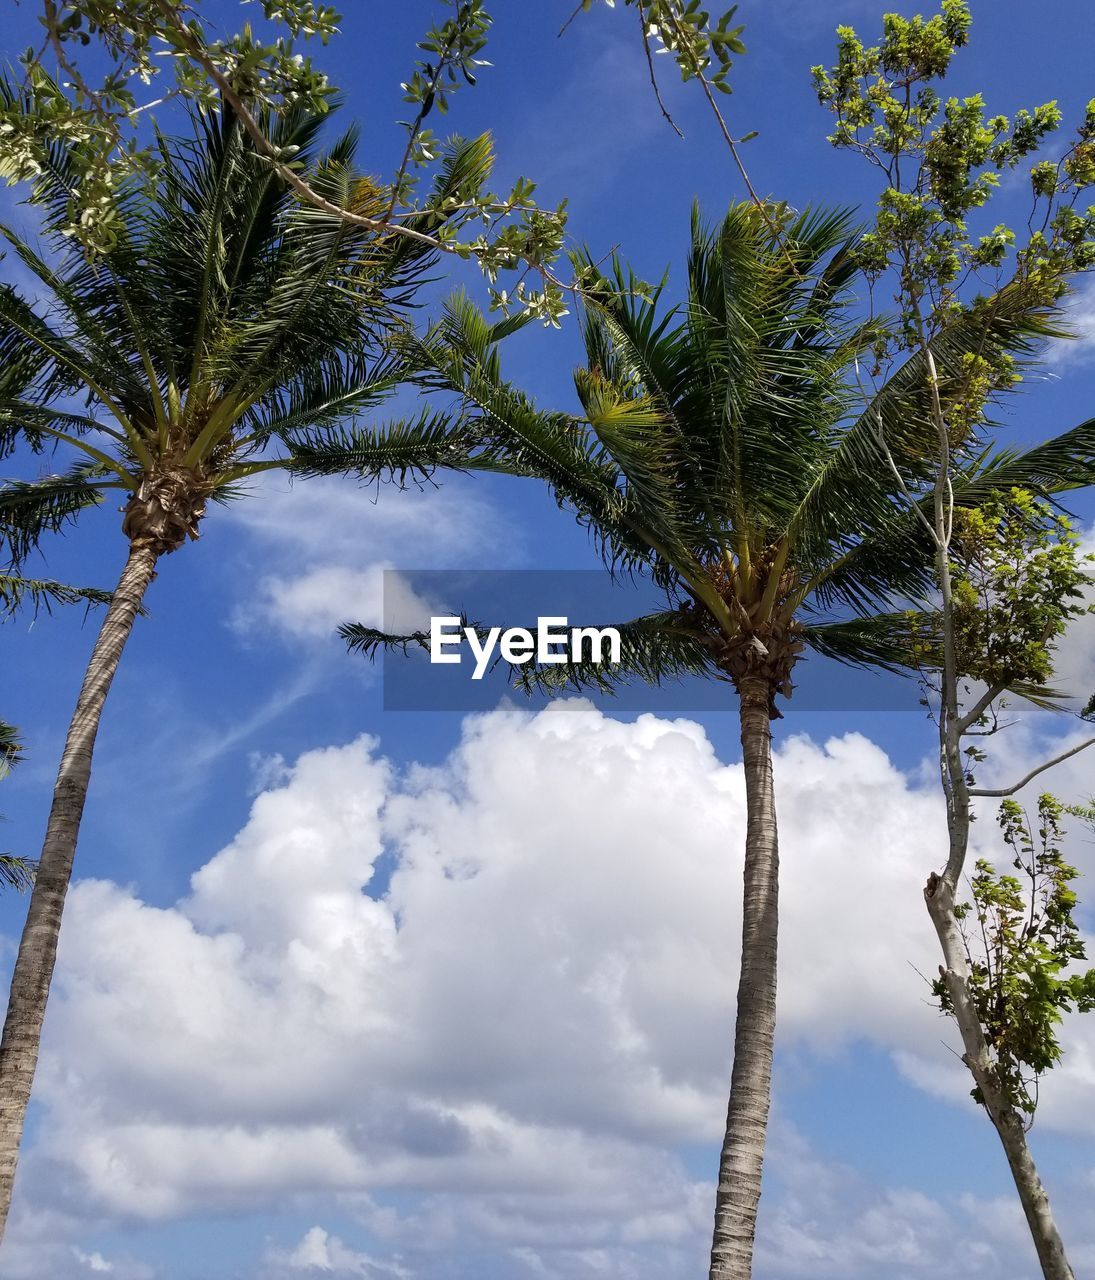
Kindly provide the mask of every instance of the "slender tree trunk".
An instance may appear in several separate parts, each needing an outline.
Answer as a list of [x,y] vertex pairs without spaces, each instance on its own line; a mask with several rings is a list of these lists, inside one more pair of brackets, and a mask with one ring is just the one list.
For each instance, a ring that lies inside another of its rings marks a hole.
[[[1022,1119],[998,1085],[990,1049],[969,991],[967,953],[955,910],[955,896],[967,858],[972,809],[962,745],[963,737],[976,719],[976,709],[963,716],[960,706],[950,554],[953,523],[950,434],[940,395],[938,371],[918,304],[914,309],[921,350],[926,360],[931,407],[940,447],[940,463],[934,490],[932,531],[944,629],[944,647],[939,726],[941,778],[946,802],[949,842],[948,860],[943,875],[931,874],[925,888],[925,900],[943,952],[944,964],[940,967],[963,1042],[963,1059],[974,1079],[1003,1146],[1036,1249],[1045,1280],[1075,1280],[1045,1192],[1029,1150]],[[1002,688],[987,691],[981,709],[987,708]]]
[[1049,1200],[1031,1155],[1022,1119],[997,1084],[992,1057],[967,984],[968,968],[965,946],[954,910],[954,893],[945,877],[931,876],[924,891],[926,902],[940,942],[945,962],[939,969],[947,988],[964,1047],[963,1059],[979,1088],[986,1109],[1004,1149],[1045,1280],[1075,1280],[1053,1216]]
[[40,1039],[57,950],[63,907],[71,876],[76,845],[90,777],[94,745],[105,700],[147,588],[154,576],[158,553],[143,541],[131,545],[130,552],[92,653],[69,728],[58,773],[41,857],[11,982],[11,992],[0,1047],[0,1238],[9,1212],[18,1153],[39,1052]]
[[1048,1197],[1037,1171],[1026,1140],[1026,1133],[1020,1116],[1004,1102],[1001,1106],[990,1104],[988,1108],[1004,1149],[1036,1249],[1045,1280],[1074,1280],[1074,1273],[1070,1265],[1054,1219]]
[[749,675],[738,682],[747,803],[747,830],[744,875],[742,953],[735,1028],[734,1057],[725,1136],[721,1155],[710,1271],[710,1280],[750,1280],[769,1110],[776,1013],[778,904],[778,847],[771,748],[770,693],[767,680]]

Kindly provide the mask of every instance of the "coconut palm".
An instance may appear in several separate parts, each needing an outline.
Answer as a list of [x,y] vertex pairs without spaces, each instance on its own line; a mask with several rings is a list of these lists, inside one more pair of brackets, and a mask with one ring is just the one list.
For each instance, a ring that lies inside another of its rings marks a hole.
[[[115,671],[160,560],[197,535],[208,504],[228,499],[257,472],[293,466],[297,442],[321,439],[334,423],[375,408],[401,380],[401,361],[382,345],[386,330],[411,301],[432,259],[409,237],[378,236],[297,201],[273,169],[255,153],[233,114],[197,117],[192,138],[159,141],[160,169],[155,185],[135,183],[119,193],[112,221],[113,250],[93,262],[61,234],[79,178],[79,159],[59,144],[36,190],[44,208],[46,249],[41,251],[10,228],[1,228],[22,265],[37,279],[35,301],[8,285],[0,289],[0,458],[19,445],[38,451],[63,444],[75,461],[58,475],[0,487],[0,537],[15,575],[46,533],[63,529],[85,509],[114,493],[125,495],[121,529],[128,553],[87,668],[64,747],[34,888],[17,958],[0,1052],[0,1228],[6,1217],[100,718]],[[294,108],[262,122],[274,142],[333,204],[363,212],[386,210],[393,193],[354,171],[355,133],[349,131],[321,155],[318,138],[323,116]],[[450,142],[430,194],[399,215],[419,231],[435,231],[477,193],[492,164],[490,139]],[[400,475],[405,427],[371,431],[375,474]],[[431,453],[428,421],[414,421],[415,460],[445,461],[460,452],[450,432]]]
[[[791,697],[793,670],[806,649],[859,666],[907,671],[936,652],[934,616],[907,608],[932,593],[932,549],[913,506],[930,510],[933,436],[920,357],[913,357],[863,405],[857,361],[872,345],[873,326],[853,318],[853,231],[846,214],[769,212],[769,220],[742,204],[713,232],[693,215],[686,302],[674,311],[617,264],[609,278],[585,263],[589,285],[583,320],[587,361],[574,376],[583,415],[544,412],[502,379],[497,345],[508,323],[491,325],[462,297],[450,302],[443,320],[415,350],[425,385],[460,397],[455,421],[483,438],[482,466],[543,479],[592,532],[611,566],[649,575],[666,593],[664,610],[622,625],[622,663],[612,671],[586,664],[522,670],[525,683],[606,684],[633,674],[655,681],[695,673],[730,682],[738,693],[747,801],[742,948],[729,1104],[721,1158],[710,1274],[720,1280],[747,1280],[751,1266],[769,1107],[776,1010],[778,843],[770,734],[778,697]],[[1026,454],[984,455],[985,424],[955,437],[957,502],[970,502],[1020,483],[1046,492],[1088,482],[1095,476],[1095,421]],[[1048,332],[1049,316],[1018,287],[1009,287],[976,312],[959,316],[932,347],[946,404],[968,375],[967,353],[992,348],[1022,357]],[[384,645],[428,642],[424,635],[394,637],[353,623],[342,630],[352,647],[371,654]]]

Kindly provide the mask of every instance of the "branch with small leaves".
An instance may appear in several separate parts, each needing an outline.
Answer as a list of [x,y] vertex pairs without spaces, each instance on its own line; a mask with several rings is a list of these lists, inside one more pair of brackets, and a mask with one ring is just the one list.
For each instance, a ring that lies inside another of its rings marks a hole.
[[[418,45],[424,55],[402,87],[404,100],[418,109],[408,122],[405,155],[388,185],[385,203],[365,213],[327,199],[298,171],[291,152],[283,153],[271,142],[268,119],[298,105],[324,111],[336,92],[303,49],[310,41],[325,44],[338,33],[339,14],[332,7],[305,0],[261,0],[261,15],[269,34],[260,37],[248,24],[232,36],[218,36],[198,0],[43,0],[43,43],[24,55],[22,83],[0,79],[0,175],[10,183],[28,183],[37,196],[57,142],[63,142],[76,177],[61,224],[91,255],[109,252],[119,229],[117,199],[129,180],[156,181],[158,152],[137,133],[139,117],[176,100],[189,109],[210,114],[228,101],[262,155],[302,200],[355,226],[407,239],[434,252],[478,261],[491,283],[491,296],[557,327],[572,283],[560,281],[551,268],[562,250],[567,206],[537,207],[534,184],[521,177],[508,194],[478,193],[443,210],[442,226],[425,228],[413,194],[420,171],[442,158],[445,149],[427,125],[434,114],[444,114],[459,86],[475,84],[491,21],[482,0],[449,0],[450,18],[433,26]],[[109,70],[94,81],[81,67],[81,55],[89,46],[109,59]],[[152,85],[168,73],[168,87],[139,103],[133,85]],[[519,271],[522,283],[504,293],[493,287],[501,272]],[[479,223],[484,230],[469,239],[461,235],[464,225]],[[538,277],[539,288],[528,287],[528,274]]]
[[[1091,823],[1095,811],[1085,807],[1067,807],[1048,792],[1038,799],[1036,820],[1015,800],[1005,800],[999,810],[999,823],[1014,873],[998,871],[988,859],[978,859],[970,885],[972,901],[955,905],[969,964],[968,988],[988,1045],[993,1082],[1010,1105],[1025,1116],[1028,1128],[1036,1112],[1039,1078],[1061,1059],[1057,1028],[1068,1011],[1088,1012],[1095,1009],[1095,969],[1077,972],[1074,967],[1087,956],[1075,915],[1077,898],[1072,886],[1079,872],[1062,857],[1063,822],[1070,815]],[[933,983],[933,991],[944,1013],[954,1014],[950,991],[942,978]],[[979,1085],[971,1093],[983,1105],[983,1089]]]
[[[644,52],[653,92],[662,115],[679,136],[683,134],[665,103],[656,74],[654,58],[657,54],[665,55],[675,63],[682,82],[698,82],[750,198],[761,212],[774,236],[778,237],[778,222],[772,217],[771,202],[759,196],[745,166],[739,148],[759,135],[754,130],[735,138],[716,95],[730,95],[732,91],[729,79],[734,57],[747,52],[742,37],[744,25],[732,25],[739,5],[730,6],[713,25],[711,15],[697,0],[624,0],[624,7],[633,7],[638,11]],[[581,0],[560,34],[578,14],[593,9],[594,0]],[[609,8],[615,8],[615,0],[602,0]]]
[[1007,787],[996,789],[971,788],[969,794],[976,797],[1009,797],[1021,790],[1042,773],[1066,761],[1095,744],[1095,738],[1088,738],[1033,768],[1015,783]]

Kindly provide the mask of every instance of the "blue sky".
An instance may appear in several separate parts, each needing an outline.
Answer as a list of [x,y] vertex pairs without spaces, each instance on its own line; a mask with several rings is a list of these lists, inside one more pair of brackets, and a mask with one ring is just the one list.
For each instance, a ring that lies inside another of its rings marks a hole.
[[[374,608],[382,569],[594,569],[588,538],[536,485],[460,477],[424,493],[362,493],[349,483],[262,487],[232,510],[211,512],[200,540],[165,561],[112,693],[99,745],[13,1226],[2,1256],[6,1275],[32,1280],[109,1273],[123,1280],[309,1276],[682,1277],[702,1267],[729,1053],[742,821],[737,721],[728,690],[724,710],[619,704],[504,707],[488,717],[383,711],[379,675],[330,637],[337,621]],[[919,886],[939,860],[941,819],[930,779],[931,731],[911,689],[878,680],[847,700],[815,659],[777,731],[785,900],[782,1034],[757,1279],[917,1277],[961,1261],[968,1273],[1026,1280],[1036,1272],[999,1152],[916,973],[936,964]],[[520,173],[538,180],[544,202],[569,197],[572,235],[600,254],[617,245],[647,278],[680,269],[694,197],[712,218],[743,192],[694,86],[662,85],[685,140],[666,127],[650,94],[633,12],[597,8],[556,39],[570,4],[496,2],[489,71],[453,102],[452,128],[496,135],[499,187]],[[808,67],[831,59],[836,22],[877,30],[879,3],[742,5],[749,54],[736,66],[729,105],[755,185],[794,203],[870,204],[866,166],[829,148]],[[2,715],[23,727],[29,759],[3,786],[4,846],[33,852],[95,620],[73,610],[4,627]],[[1006,112],[1056,96],[1071,121],[1091,95],[1092,10],[1081,0],[1058,0],[1040,22],[1013,0],[979,0],[972,46],[957,60],[951,84]],[[399,161],[400,92],[418,36],[440,7],[411,0],[395,7],[348,3],[343,35],[320,58],[363,127],[363,163],[383,175]],[[1067,1065],[1048,1083],[1033,1141],[1080,1271],[1093,1267],[1095,1031],[1069,1028]],[[1076,303],[1084,339],[1054,353],[1046,372],[1009,409],[1006,437],[1031,442],[1090,416],[1095,395],[1095,298]],[[507,352],[507,372],[543,402],[570,407],[576,333],[524,331]],[[123,559],[116,512],[105,510],[48,549],[50,575],[109,586]],[[996,767],[1004,780],[1072,727],[1029,716],[1002,743]],[[1065,665],[1079,692],[1095,686],[1089,630],[1069,637]],[[33,6],[22,5],[6,30],[9,53],[33,41]],[[0,904],[9,964],[25,903],[9,894]],[[1055,783],[1070,799],[1092,793],[1082,756]],[[1073,857],[1090,876],[1093,850],[1078,835]]]

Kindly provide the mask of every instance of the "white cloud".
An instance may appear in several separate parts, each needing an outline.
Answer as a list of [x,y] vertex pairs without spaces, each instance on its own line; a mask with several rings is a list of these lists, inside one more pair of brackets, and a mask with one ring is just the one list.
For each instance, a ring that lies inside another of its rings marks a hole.
[[[1081,707],[1095,692],[1095,614],[1088,614],[1074,620],[1058,645],[1055,663],[1055,682],[1061,689],[1077,699]],[[1095,557],[1095,524],[1084,535],[1080,549],[1084,554]],[[1095,606],[1095,584],[1087,592],[1085,602]],[[1095,572],[1095,558],[1090,568]]]
[[75,1247],[73,1253],[77,1261],[87,1266],[90,1271],[98,1273],[104,1273],[108,1274],[114,1271],[114,1264],[107,1260],[98,1251],[88,1254]]
[[224,514],[271,552],[308,559],[333,559],[361,565],[378,560],[397,560],[403,568],[424,568],[417,558],[445,551],[451,556],[438,567],[474,565],[477,555],[503,537],[511,547],[516,532],[483,496],[482,486],[455,475],[441,484],[398,490],[392,485],[366,485],[349,478],[322,478],[294,484],[272,473],[270,478],[257,482],[247,501],[227,508]]
[[361,570],[337,565],[325,565],[303,571],[296,577],[267,577],[260,581],[256,598],[242,608],[236,619],[244,631],[264,622],[273,623],[293,637],[313,640],[332,636],[342,622],[355,622],[401,632],[428,628],[430,615],[446,611],[440,602],[431,602],[418,595],[391,563],[379,562]]
[[103,1280],[163,1280],[151,1265],[117,1249],[83,1248],[72,1241],[87,1231],[88,1221],[55,1211],[41,1202],[35,1213],[12,1225],[6,1234],[2,1254],[3,1280]]
[[[368,737],[274,767],[241,832],[193,876],[191,895],[171,908],[154,907],[115,883],[80,882],[71,896],[37,1092],[44,1116],[19,1189],[25,1206],[40,1196],[86,1213],[151,1220],[211,1209],[241,1213],[301,1199],[355,1206],[371,1237],[361,1257],[391,1259],[413,1246],[421,1261],[479,1249],[499,1274],[685,1276],[700,1267],[711,1189],[686,1171],[674,1147],[719,1138],[726,1085],[738,945],[744,794],[740,765],[722,766],[698,725],[646,716],[621,724],[582,702],[563,702],[534,715],[509,709],[467,720],[462,743],[441,766],[397,777]],[[920,895],[926,872],[941,861],[943,824],[935,790],[914,787],[872,743],[854,733],[819,746],[802,737],[786,742],[777,758],[783,871],[780,1046],[828,1054],[865,1039],[900,1056],[911,1077],[960,1100],[969,1082],[939,1041],[950,1037],[913,968],[933,972],[936,949]],[[911,1193],[863,1199],[856,1246],[799,1241],[781,1228],[778,1276],[921,1274],[903,1225],[929,1212]],[[1043,1089],[1043,1123],[1076,1126],[1095,1112],[1095,1042],[1070,1029],[1068,1062]],[[417,1204],[396,1216],[377,1199],[395,1191]],[[827,1269],[810,1270],[807,1251],[821,1247]]]
[[1054,340],[1049,344],[1046,354],[1046,363],[1061,370],[1067,370],[1090,363],[1095,354],[1095,280],[1090,280],[1078,286],[1072,294],[1067,305],[1066,324],[1072,334],[1071,338]]
[[879,1186],[847,1166],[821,1161],[797,1132],[777,1126],[773,1135],[771,1163],[786,1191],[758,1234],[757,1269],[772,1280],[843,1280],[847,1276],[887,1277],[891,1280],[946,1274],[990,1277],[994,1280],[1033,1280],[1033,1253],[1029,1241],[1014,1231],[1014,1209],[1023,1230],[1021,1215],[1013,1201],[987,1203],[968,1195],[942,1200],[912,1188]]
[[234,627],[245,634],[274,627],[292,638],[310,640],[331,635],[341,622],[356,621],[396,628],[420,625],[436,603],[420,599],[398,575],[384,570],[505,566],[521,553],[522,537],[482,495],[482,490],[453,475],[443,484],[396,492],[393,486],[369,487],[347,478],[319,479],[293,485],[281,477],[264,479],[246,501],[226,512],[248,538],[250,565],[245,578],[253,584],[232,617]]
[[286,1251],[274,1248],[268,1252],[266,1260],[268,1265],[294,1273],[319,1271],[338,1275],[371,1277],[386,1276],[406,1277],[413,1274],[397,1263],[385,1262],[349,1248],[337,1237],[331,1235],[320,1226],[315,1226],[307,1232],[294,1249]]

